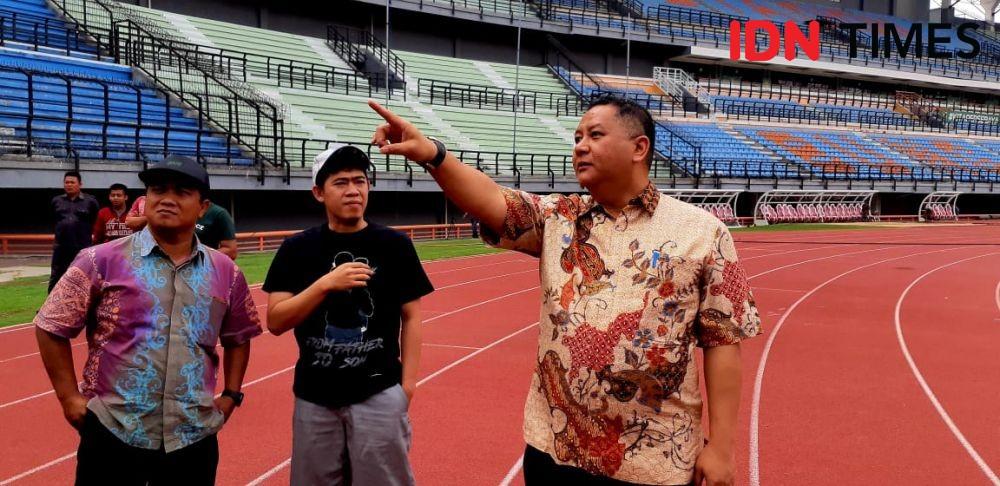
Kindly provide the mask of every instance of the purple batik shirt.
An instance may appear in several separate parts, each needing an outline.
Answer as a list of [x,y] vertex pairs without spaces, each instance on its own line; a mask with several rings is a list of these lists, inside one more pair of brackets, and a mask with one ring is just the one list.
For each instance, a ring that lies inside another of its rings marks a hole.
[[224,422],[223,414],[213,406],[219,358],[216,346],[220,341],[223,347],[237,346],[262,333],[259,318],[244,275],[229,257],[198,242],[187,262],[175,266],[146,228],[138,233],[81,251],[34,319],[35,326],[55,335],[71,339],[86,329],[89,351],[83,373],[82,393],[89,398],[88,407],[113,434],[132,447],[175,451],[217,432]]

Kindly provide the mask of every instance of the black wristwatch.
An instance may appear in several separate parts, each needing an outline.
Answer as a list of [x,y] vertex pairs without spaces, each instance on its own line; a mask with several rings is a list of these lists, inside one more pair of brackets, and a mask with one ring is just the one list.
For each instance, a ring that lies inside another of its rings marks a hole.
[[428,161],[418,161],[419,164],[429,169],[437,169],[443,162],[447,153],[447,149],[443,142],[433,137],[426,137],[435,144],[437,148],[437,152],[434,158]]
[[222,397],[227,397],[233,400],[236,407],[240,407],[244,399],[244,393],[238,391],[234,391],[226,389],[221,394]]

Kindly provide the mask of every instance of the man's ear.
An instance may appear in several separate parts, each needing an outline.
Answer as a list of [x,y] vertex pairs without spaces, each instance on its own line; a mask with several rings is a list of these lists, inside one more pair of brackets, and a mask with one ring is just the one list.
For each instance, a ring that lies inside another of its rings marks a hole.
[[206,198],[201,200],[201,209],[199,213],[199,219],[203,217],[206,213],[212,202],[208,199]]
[[648,159],[650,161],[650,154],[653,149],[651,145],[650,140],[647,136],[643,135],[635,138],[635,147],[633,155],[633,161],[638,161],[646,164]]
[[312,189],[312,193],[314,197],[315,200],[320,203],[324,203],[324,196],[322,188],[318,186],[314,185]]

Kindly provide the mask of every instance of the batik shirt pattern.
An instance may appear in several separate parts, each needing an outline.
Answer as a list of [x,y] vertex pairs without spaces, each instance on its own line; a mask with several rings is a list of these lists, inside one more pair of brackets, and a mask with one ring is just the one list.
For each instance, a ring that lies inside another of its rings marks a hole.
[[576,466],[597,475],[643,484],[686,484],[691,481],[695,459],[703,447],[702,406],[694,348],[729,345],[760,333],[760,322],[745,272],[739,263],[732,238],[726,227],[709,213],[659,193],[651,183],[614,218],[588,195],[552,195],[544,197],[504,188],[507,215],[500,236],[484,228],[483,237],[488,243],[539,257],[542,298],[537,362],[525,408],[524,436],[528,444],[551,455],[558,463]]
[[223,424],[223,415],[213,404],[219,360],[216,345],[237,346],[262,333],[256,308],[243,274],[228,256],[196,243],[189,260],[176,267],[145,228],[139,233],[83,250],[53,290],[33,322],[39,329],[71,339],[86,329],[89,353],[83,371],[82,393],[90,399],[88,406],[106,427],[125,443],[139,448],[175,451],[217,432]]

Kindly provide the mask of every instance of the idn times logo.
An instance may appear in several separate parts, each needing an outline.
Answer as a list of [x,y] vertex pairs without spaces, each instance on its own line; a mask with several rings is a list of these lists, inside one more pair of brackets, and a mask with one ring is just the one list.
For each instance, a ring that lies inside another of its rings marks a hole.
[[[979,25],[965,22],[957,27],[943,23],[913,23],[907,28],[898,28],[894,23],[822,23],[815,19],[807,23],[805,33],[797,22],[790,21],[780,24],[766,20],[749,20],[744,23],[734,19],[730,24],[730,60],[745,60],[753,62],[768,61],[776,57],[783,47],[785,60],[794,60],[799,49],[811,60],[819,60],[822,45],[848,45],[849,58],[859,58],[859,45],[872,58],[907,57],[943,59],[955,58],[972,59],[978,56],[981,50],[981,44],[974,34]],[[957,38],[961,46],[954,46],[953,38]]]

